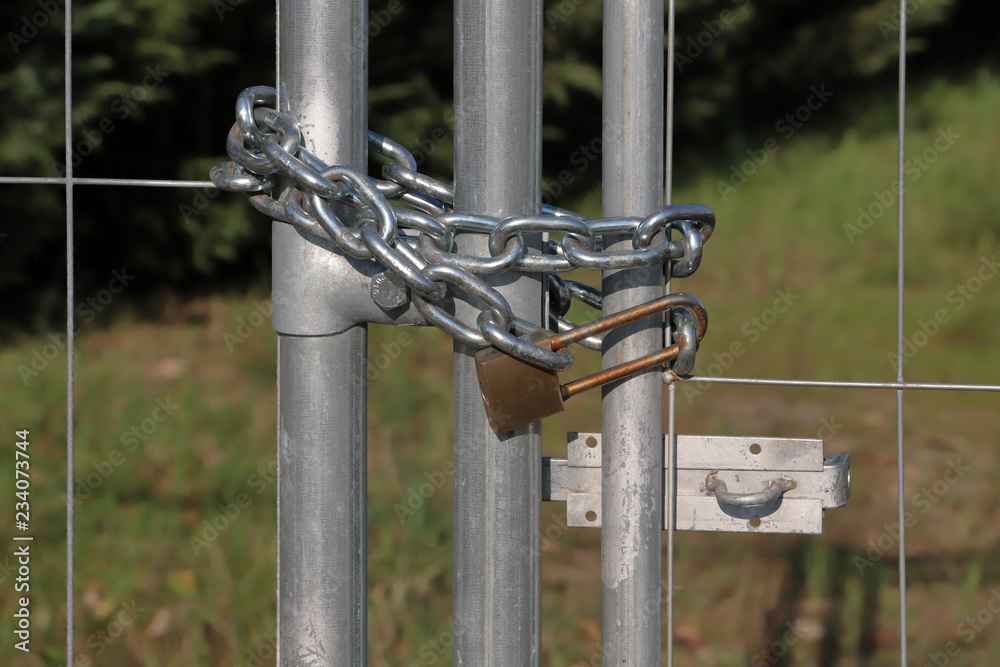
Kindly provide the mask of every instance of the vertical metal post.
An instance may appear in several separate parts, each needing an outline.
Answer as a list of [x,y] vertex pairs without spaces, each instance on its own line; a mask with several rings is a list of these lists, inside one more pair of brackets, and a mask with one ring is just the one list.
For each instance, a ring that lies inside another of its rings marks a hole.
[[[662,385],[659,371],[647,372],[604,388],[602,404],[603,477],[602,482],[602,526],[603,642],[604,664],[644,666],[660,664],[661,638],[661,536],[663,516]],[[662,0],[604,0],[603,212],[605,216],[644,215],[662,206],[664,121],[663,112],[663,29],[664,7]],[[640,269],[604,272],[604,314],[609,314],[662,294],[662,272]],[[650,318],[608,333],[601,363],[606,368],[653,351],[662,341],[661,319]],[[606,242],[611,249],[629,249],[631,239],[619,237]]]
[[[278,642],[278,666],[367,664],[366,492],[366,390],[364,369],[367,347],[367,328],[324,306],[337,279],[336,270],[354,270],[332,247],[322,247],[287,224],[273,224],[273,322],[278,335]],[[363,0],[278,0],[278,85],[280,110],[293,113],[303,131],[305,144],[327,162],[366,168],[367,100],[367,2]]]
[[[676,518],[676,381],[668,384],[667,444],[665,454],[666,471],[664,489],[665,497],[667,558],[664,577],[666,594],[665,615],[666,637],[662,640],[666,647],[666,667],[673,667],[674,607],[674,543]],[[673,186],[674,91],[675,75],[674,64],[676,0],[667,0],[667,16],[666,83],[665,159],[664,202],[671,205]],[[671,266],[669,262],[664,265],[665,291],[671,293]],[[670,321],[667,317],[664,343],[669,343]]]
[[[500,439],[488,427],[472,357],[475,350],[456,342],[454,349],[454,448],[455,466],[454,527],[454,632],[453,661],[455,665],[538,666],[540,638],[540,426],[537,422]],[[455,210],[501,217],[538,212],[540,204],[541,106],[541,37],[542,5],[540,0],[455,0]],[[542,288],[539,276],[504,275],[493,281],[518,316],[539,324],[542,320]],[[458,251],[478,255],[489,255],[484,235],[459,235]],[[474,323],[478,310],[457,300],[455,313],[462,321]]]

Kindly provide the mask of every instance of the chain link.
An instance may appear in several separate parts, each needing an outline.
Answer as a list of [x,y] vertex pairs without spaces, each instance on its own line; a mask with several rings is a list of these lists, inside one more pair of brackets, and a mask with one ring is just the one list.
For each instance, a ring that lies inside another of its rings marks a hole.
[[[334,241],[343,252],[358,259],[374,259],[411,289],[414,305],[427,321],[466,344],[479,347],[492,345],[517,358],[554,370],[565,370],[573,361],[568,348],[555,352],[518,338],[535,327],[514,317],[508,302],[481,277],[510,271],[547,274],[550,298],[549,328],[562,332],[576,327],[565,318],[572,297],[600,309],[600,291],[555,275],[579,268],[603,270],[661,266],[669,260],[674,278],[691,275],[700,265],[703,246],[715,229],[713,210],[701,205],[668,205],[646,217],[588,219],[578,213],[545,205],[540,215],[522,215],[502,219],[453,211],[454,188],[419,172],[414,156],[401,145],[369,129],[368,150],[387,159],[379,179],[345,165],[328,165],[303,147],[301,131],[290,115],[276,111],[276,89],[259,85],[243,91],[236,103],[236,119],[225,144],[230,161],[212,167],[209,178],[222,190],[246,193],[253,207],[270,218],[296,226],[307,233]],[[450,316],[440,303],[448,295],[448,284],[485,304],[474,328]],[[690,373],[696,345],[691,316],[677,309],[672,317],[681,353],[673,367],[676,372]],[[488,257],[455,253],[455,235],[462,232],[487,236]],[[632,250],[605,251],[603,239],[607,234],[632,237]],[[543,234],[543,252],[528,247],[523,234]],[[600,350],[600,335],[581,340],[582,346]],[[294,183],[273,199],[282,176]],[[340,217],[352,209],[350,224]],[[671,230],[677,230],[681,238],[671,241]],[[411,208],[393,207],[391,200]]]

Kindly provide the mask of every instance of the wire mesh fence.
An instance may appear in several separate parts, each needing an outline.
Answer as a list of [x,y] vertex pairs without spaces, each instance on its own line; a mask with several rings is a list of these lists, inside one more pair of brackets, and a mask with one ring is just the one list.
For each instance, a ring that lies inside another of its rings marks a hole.
[[[894,177],[889,180],[897,184],[893,197],[898,197],[898,215],[896,223],[895,264],[895,380],[833,380],[798,378],[736,377],[726,373],[726,364],[719,362],[719,373],[696,373],[681,381],[666,385],[667,400],[666,413],[668,441],[672,442],[678,430],[678,412],[683,413],[686,386],[697,392],[694,399],[718,385],[739,385],[753,390],[767,386],[806,390],[841,389],[861,391],[895,392],[895,492],[896,522],[887,539],[888,546],[881,548],[881,532],[875,537],[879,553],[876,559],[870,550],[862,551],[864,562],[859,566],[862,576],[868,560],[874,564],[895,547],[898,552],[898,650],[894,655],[899,664],[909,664],[908,647],[913,640],[908,628],[906,529],[913,525],[913,507],[922,508],[919,498],[929,503],[942,496],[931,482],[930,490],[907,496],[906,462],[908,456],[920,456],[908,445],[911,441],[905,429],[904,409],[908,395],[918,391],[963,392],[1000,392],[1000,384],[908,380],[904,361],[914,357],[913,351],[923,346],[920,342],[933,337],[945,323],[938,318],[936,328],[920,320],[922,338],[907,335],[905,303],[907,265],[905,256],[907,227],[905,203],[908,183],[915,183],[908,169],[912,167],[907,149],[906,88],[907,9],[904,2],[898,13],[899,60],[898,83],[898,151]],[[66,224],[66,264],[67,282],[65,352],[67,356],[67,383],[66,464],[69,471],[75,470],[75,366],[77,355],[75,333],[78,329],[78,296],[74,291],[74,206],[77,187],[131,186],[149,188],[203,188],[214,187],[210,181],[197,181],[77,177],[73,168],[75,147],[72,116],[74,98],[71,73],[73,68],[72,0],[65,0],[65,87],[64,91],[65,117],[65,176],[60,178],[44,177],[0,177],[0,185],[40,185],[61,187],[65,190]],[[684,591],[684,579],[677,576],[675,566],[678,539],[672,529],[664,534],[664,561],[661,585],[655,589],[662,593],[664,618],[662,646],[667,664],[674,664],[675,645],[682,644],[689,650],[691,629],[684,618],[685,609],[675,612],[676,590]],[[675,113],[674,76],[684,68],[678,66],[675,54],[680,52],[675,41],[674,26],[675,6],[672,0],[666,7],[665,119],[665,200],[670,203],[674,192],[672,151]],[[74,502],[66,504],[67,566],[66,608],[67,612],[67,664],[73,664],[73,656],[78,653],[74,640],[76,597],[77,588],[74,581],[74,524]],[[790,640],[776,640],[776,645],[762,648],[761,664],[773,664],[785,659],[785,653],[800,637],[793,632]],[[669,447],[667,453],[666,514],[672,516],[674,497],[671,488],[674,462]],[[743,336],[748,340],[757,340],[752,334],[762,335],[770,325],[766,309],[760,316],[763,324],[751,324]],[[952,657],[961,651],[957,642],[953,648],[943,644],[940,650],[932,650],[926,655]],[[459,616],[460,607],[456,606],[452,643],[461,634],[466,620]],[[67,475],[66,495],[71,499],[79,492],[73,475]],[[842,512],[856,513],[854,521],[864,523],[865,508],[849,505]],[[968,301],[962,292],[944,314],[953,314],[959,310],[958,300]],[[544,542],[547,525],[533,527],[536,538]],[[599,642],[598,660],[607,656],[607,649]],[[443,649],[435,653],[436,658],[446,662],[447,651]],[[739,356],[731,346],[720,348],[722,353]],[[966,473],[963,468],[953,466],[952,473],[958,475]],[[725,220],[720,220],[720,235],[726,234]],[[970,625],[966,628],[975,637],[980,632]],[[641,602],[629,601],[642,613]],[[312,361],[330,362],[321,355]],[[834,436],[837,429],[829,426],[829,436]],[[967,634],[958,628],[958,633],[964,640]],[[982,628],[988,625],[980,619],[977,624]],[[541,633],[545,634],[545,621],[543,617]],[[979,285],[986,280],[980,272]],[[769,152],[765,142],[762,155]],[[820,660],[818,664],[837,664]],[[363,614],[360,623],[368,623]],[[468,605],[475,606],[475,601],[467,601]],[[579,655],[586,665],[587,657]],[[545,582],[544,572],[539,581]],[[953,626],[963,622],[959,618]],[[701,658],[707,662],[713,658]]]

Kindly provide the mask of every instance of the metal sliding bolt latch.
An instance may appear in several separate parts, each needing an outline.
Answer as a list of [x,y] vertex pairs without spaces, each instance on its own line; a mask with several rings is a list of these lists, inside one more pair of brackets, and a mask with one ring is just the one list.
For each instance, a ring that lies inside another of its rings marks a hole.
[[[850,494],[850,459],[847,453],[824,457],[822,439],[764,438],[678,435],[676,439],[675,530],[820,534],[825,510],[843,507]],[[567,501],[567,526],[601,527],[601,433],[569,433],[566,458],[543,458],[543,500]],[[664,498],[664,529],[670,526]]]

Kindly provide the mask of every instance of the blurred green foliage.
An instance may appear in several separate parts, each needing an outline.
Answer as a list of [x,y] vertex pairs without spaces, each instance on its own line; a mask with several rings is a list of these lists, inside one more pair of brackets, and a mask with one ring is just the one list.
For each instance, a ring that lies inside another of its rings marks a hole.
[[[75,374],[76,665],[229,667],[273,664],[276,548],[275,447],[275,332],[265,321],[266,286],[247,297],[217,296],[175,304],[155,323],[120,316],[108,327],[87,326],[77,340]],[[895,350],[895,210],[891,205],[857,234],[858,208],[872,210],[893,179],[896,155],[895,131],[858,128],[841,133],[834,151],[821,132],[805,130],[781,146],[736,193],[718,188],[746,155],[741,148],[674,190],[677,200],[703,202],[718,212],[720,223],[701,270],[680,285],[704,300],[711,313],[710,329],[698,352],[697,375],[716,375],[729,354],[727,375],[877,381],[893,377],[889,354]],[[871,548],[895,521],[895,391],[881,391],[704,385],[692,381],[678,385],[679,432],[808,438],[827,425],[825,451],[852,454],[852,495],[847,507],[826,513],[822,536],[680,533],[676,534],[675,664],[724,666],[758,664],[792,621],[811,628],[777,665],[898,665],[898,574],[894,546],[867,565]],[[433,327],[370,326],[369,360],[392,344],[402,349],[392,365],[369,378],[368,457],[369,664],[382,666],[451,664],[452,508],[451,339]],[[914,342],[938,311],[947,309],[948,322],[904,363],[910,381],[993,383],[1000,313],[996,273],[980,274],[984,257],[995,257],[997,190],[991,179],[1000,130],[992,120],[1000,103],[1000,78],[981,68],[971,83],[916,85],[910,99],[918,110],[908,126],[907,160],[924,154],[945,128],[959,135],[918,178],[908,180],[906,340]],[[907,530],[910,655],[940,651],[965,617],[984,607],[1000,583],[996,514],[996,395],[982,392],[906,392],[906,508],[918,518]],[[38,550],[32,592],[35,652],[23,665],[63,664],[64,594],[65,371],[51,332],[0,346],[0,389],[15,428],[32,429],[32,516]],[[564,506],[542,504],[542,665],[597,664],[600,648],[600,533],[566,527]],[[566,432],[600,429],[599,394],[575,398],[543,427],[543,452],[562,457]],[[917,499],[957,459],[976,468],[924,513]],[[965,664],[1000,664],[1000,634],[984,632],[962,648]],[[788,313],[759,325],[778,290],[796,298]],[[114,641],[103,640],[126,604],[141,611]],[[976,296],[957,303],[948,295],[979,275],[989,276]],[[575,373],[597,372],[600,356],[580,351]],[[20,664],[11,642],[0,645],[0,664]],[[14,476],[0,474],[0,498],[12,497]],[[11,618],[17,601],[0,595],[0,617]],[[167,419],[153,424],[158,400],[174,407]],[[436,479],[429,498],[418,489]]]
[[[249,85],[274,84],[274,3],[261,0],[134,0],[82,0],[73,5],[73,159],[75,176],[206,180],[209,167],[224,158],[224,140],[238,92]],[[854,0],[842,3],[754,2],[747,0],[682,0],[677,3],[676,60],[676,159],[679,180],[706,168],[732,148],[739,148],[803,101],[811,86],[824,84],[838,93],[838,109],[824,123],[853,123],[858,114],[849,101],[890,94],[895,75],[899,6],[888,0]],[[125,266],[141,272],[132,296],[159,296],[167,291],[191,294],[265,281],[269,264],[269,225],[238,197],[211,191],[89,187],[76,189],[76,272],[78,293],[99,289],[111,268]],[[452,3],[372,0],[370,31],[370,125],[415,151],[424,170],[446,179],[451,176],[452,130]],[[0,174],[55,177],[63,173],[63,13],[57,0],[3,4],[0,19],[11,55],[0,69],[0,92],[12,110],[0,117]],[[598,0],[547,0],[544,15],[544,173],[554,180],[561,170],[573,168],[573,182],[558,193],[564,206],[580,201],[600,181],[599,169],[574,170],[578,150],[600,136],[602,8]],[[65,271],[63,197],[58,187],[2,186],[5,256],[0,265],[0,287],[10,294],[3,307],[34,313],[36,325],[46,323],[63,310],[58,295]],[[966,72],[972,63],[994,62],[998,47],[989,31],[998,10],[959,0],[914,0],[910,23],[913,78],[920,79],[945,71]],[[886,113],[875,126],[893,121]],[[39,285],[49,298],[37,299]]]

